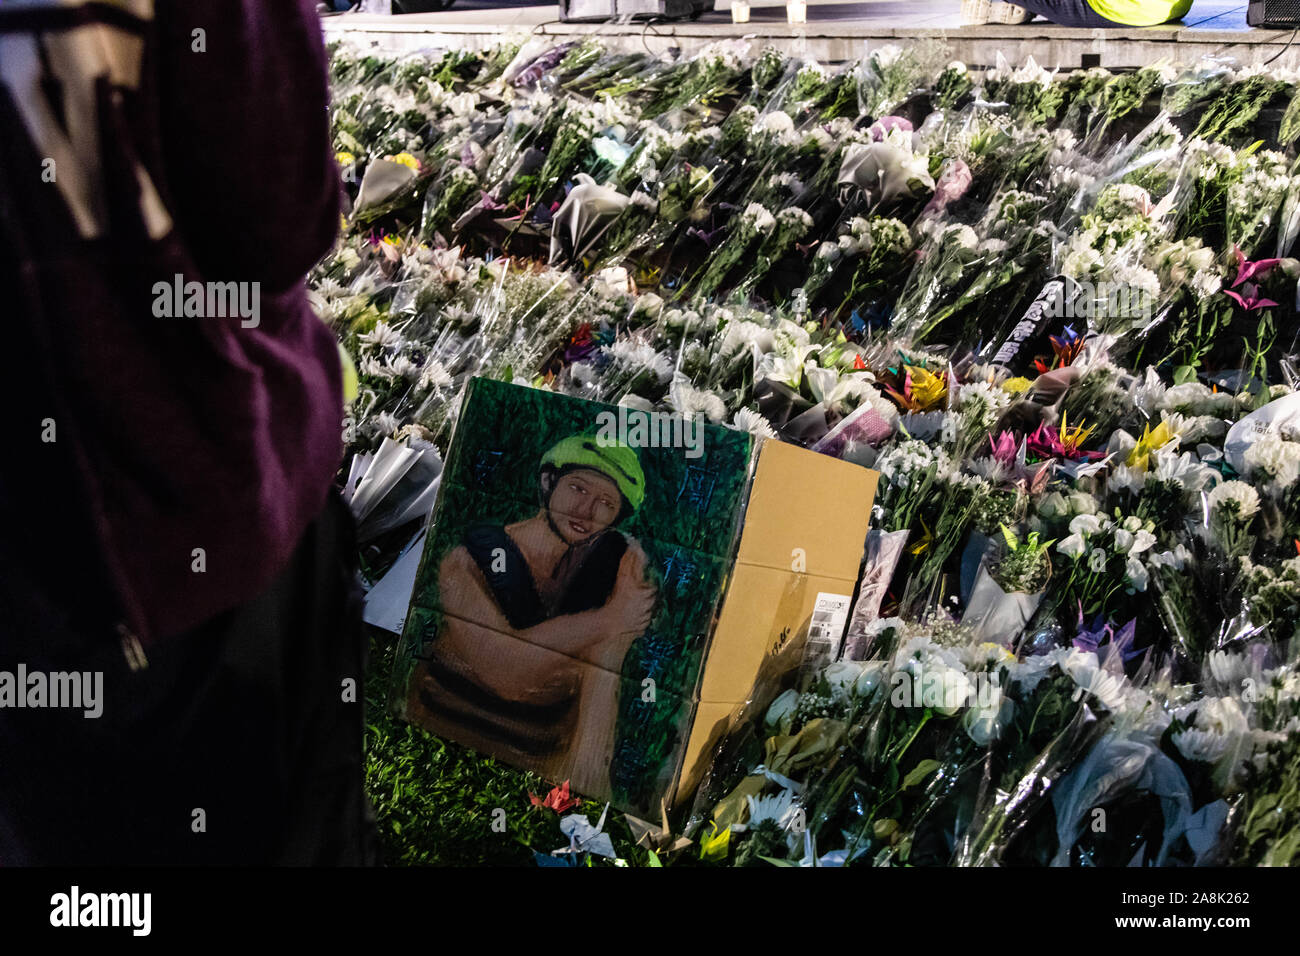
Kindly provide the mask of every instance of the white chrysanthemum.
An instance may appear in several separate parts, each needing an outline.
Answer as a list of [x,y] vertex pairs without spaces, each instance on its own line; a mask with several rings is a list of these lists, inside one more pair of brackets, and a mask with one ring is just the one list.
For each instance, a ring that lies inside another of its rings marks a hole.
[[851,375],[838,379],[824,400],[827,405],[843,416],[865,403],[875,404],[874,399],[881,398],[884,404],[892,406],[887,400],[883,400],[870,378],[858,375]]
[[748,408],[742,408],[737,411],[730,427],[738,430],[747,432],[759,438],[776,438],[776,433],[766,418],[759,413]]
[[403,336],[384,321],[380,320],[375,325],[371,331],[358,337],[359,344],[379,348],[397,348],[404,344],[405,340]]
[[900,416],[897,406],[886,398],[879,390],[873,388],[862,393],[863,400],[870,404],[876,413],[892,426],[897,424]]
[[1160,482],[1177,483],[1190,492],[1198,492],[1216,479],[1218,472],[1201,464],[1191,452],[1176,454],[1165,449],[1160,449],[1153,453],[1145,478],[1146,482]]
[[443,309],[443,318],[449,325],[456,326],[461,326],[469,323],[473,320],[474,316],[473,312],[459,303],[452,303]]
[[1219,650],[1212,650],[1207,657],[1209,668],[1215,680],[1226,687],[1238,688],[1243,686],[1243,681],[1251,674],[1251,661],[1245,655],[1236,652]]
[[1125,696],[1125,686],[1122,678],[1100,667],[1096,653],[1070,649],[1061,667],[1074,681],[1078,689],[1076,697],[1085,692],[1093,695],[1111,710],[1116,710],[1123,704]]
[[1249,732],[1248,722],[1235,698],[1214,696],[1180,709],[1174,714],[1186,723],[1188,716],[1194,717],[1189,727],[1172,735],[1172,741],[1182,755],[1188,759],[1213,764],[1235,749]]
[[439,390],[450,387],[453,382],[453,377],[442,362],[436,359],[430,359],[421,371],[417,386],[421,389],[435,388]]
[[909,682],[899,683],[898,687],[911,687],[910,699],[903,702],[914,707],[930,707],[946,716],[951,716],[966,705],[974,696],[974,687],[953,653],[933,643],[929,638],[921,637],[908,642],[897,657],[895,670],[909,675]]
[[954,224],[945,229],[942,235],[943,242],[954,244],[969,249],[975,249],[979,243],[978,236],[970,226],[963,224]]
[[783,829],[793,821],[797,809],[793,804],[794,793],[788,789],[783,789],[780,793],[764,797],[755,797],[748,794],[746,798],[749,810],[749,826],[753,827],[765,822],[772,822]]
[[399,420],[393,415],[387,412],[382,412],[374,417],[371,421],[370,426],[376,434],[383,436],[390,436],[400,428],[401,424]]
[[690,419],[702,416],[712,423],[719,423],[725,420],[726,405],[719,397],[710,391],[695,388],[680,377],[673,385],[669,393],[669,402],[675,412],[682,417]]
[[1172,386],[1166,389],[1158,404],[1160,410],[1192,415],[1203,414],[1208,408],[1213,394],[1208,386],[1197,382],[1190,382]]
[[985,381],[978,381],[962,385],[958,390],[956,398],[956,409],[963,409],[972,404],[994,411],[999,411],[1007,406],[1011,400],[1011,396],[1002,389]]
[[418,377],[421,369],[408,356],[400,355],[388,361],[388,368],[393,378],[414,379]]
[[1239,520],[1246,520],[1254,516],[1259,511],[1260,499],[1255,487],[1245,482],[1236,479],[1219,483],[1208,495],[1210,511],[1228,510]]
[[948,413],[941,411],[931,412],[908,412],[899,418],[899,426],[909,435],[923,442],[928,442],[933,440],[939,435],[945,424]]
[[728,323],[725,329],[720,351],[725,355],[732,355],[743,349],[756,349],[760,354],[771,352],[775,346],[773,331],[747,319]]
[[370,378],[377,378],[389,381],[395,376],[387,363],[379,361],[372,355],[363,356],[358,364],[358,372],[360,376]]
[[660,353],[647,343],[634,339],[621,339],[604,348],[609,357],[625,371],[636,371],[645,370],[651,372],[659,382],[666,382],[672,377],[673,369],[672,364],[667,357]]
[[776,219],[762,204],[754,202],[748,205],[742,214],[742,222],[755,232],[763,234],[769,233],[775,228]]
[[784,227],[794,229],[800,236],[813,226],[813,219],[807,212],[796,206],[782,208],[776,217],[776,221]]
[[1243,457],[1247,475],[1258,482],[1262,479],[1269,484],[1270,490],[1280,491],[1290,487],[1300,476],[1300,443],[1286,441],[1275,435],[1267,434],[1258,438],[1246,448]]
[[782,111],[776,110],[766,114],[758,121],[754,125],[755,132],[777,135],[788,135],[794,132],[794,121],[788,114]]

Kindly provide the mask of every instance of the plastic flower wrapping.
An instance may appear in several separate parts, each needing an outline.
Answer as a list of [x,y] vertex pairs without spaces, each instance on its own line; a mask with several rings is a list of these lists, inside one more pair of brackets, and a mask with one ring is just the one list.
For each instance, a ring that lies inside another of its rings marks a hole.
[[1297,388],[1300,87],[1290,73],[1224,66],[1051,73],[1032,63],[971,70],[928,45],[873,50],[864,60],[833,67],[730,41],[676,59],[613,50],[594,37],[553,47],[536,38],[483,52],[384,58],[338,46],[332,52],[334,145],[351,201],[340,242],[311,275],[312,300],[355,363],[359,388],[345,424],[352,454],[369,456],[388,442],[445,450],[464,383],[483,375],[597,400],[697,417],[876,468],[882,476],[856,600],[843,640],[755,689],[685,814],[651,827],[680,859],[740,865],[1293,865],[1300,857],[1300,395]]

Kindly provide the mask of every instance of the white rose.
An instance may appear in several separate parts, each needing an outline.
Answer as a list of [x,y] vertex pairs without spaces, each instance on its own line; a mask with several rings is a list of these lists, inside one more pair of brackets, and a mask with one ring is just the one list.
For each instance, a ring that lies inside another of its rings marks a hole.
[[851,661],[840,661],[830,664],[823,672],[823,676],[837,696],[842,697],[851,692],[866,666],[865,662]]
[[1014,710],[1014,704],[1009,698],[1005,698],[1000,687],[994,687],[987,703],[971,707],[963,717],[963,727],[970,738],[979,746],[986,746],[999,737],[1003,728],[1010,720]]
[[1098,533],[1101,529],[1100,519],[1095,514],[1078,514],[1069,522],[1069,530],[1074,535],[1089,535]]
[[1127,559],[1125,571],[1127,579],[1137,592],[1142,592],[1146,590],[1148,582],[1148,573],[1141,561],[1131,556]]
[[796,690],[791,689],[786,691],[776,698],[769,707],[764,719],[765,731],[770,735],[778,732],[785,733],[789,731],[800,696]]
[[1059,552],[1070,558],[1079,558],[1087,550],[1087,546],[1083,538],[1080,534],[1072,534],[1058,542],[1056,547]]

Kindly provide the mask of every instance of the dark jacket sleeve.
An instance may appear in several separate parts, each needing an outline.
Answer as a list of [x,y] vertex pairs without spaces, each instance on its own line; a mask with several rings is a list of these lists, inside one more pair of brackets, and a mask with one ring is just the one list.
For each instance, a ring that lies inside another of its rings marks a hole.
[[338,231],[340,188],[329,132],[327,70],[320,24],[312,0],[160,0],[157,10],[162,147],[167,185],[178,229],[206,277],[223,281],[261,281],[265,292],[279,292],[295,284],[330,248]]

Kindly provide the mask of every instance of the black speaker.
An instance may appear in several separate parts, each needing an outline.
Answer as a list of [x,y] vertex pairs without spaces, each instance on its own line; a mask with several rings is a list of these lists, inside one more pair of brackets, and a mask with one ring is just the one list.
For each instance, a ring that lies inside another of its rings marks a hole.
[[1300,27],[1300,0],[1249,0],[1247,11],[1247,22],[1249,26],[1256,27],[1279,28],[1283,29]]

